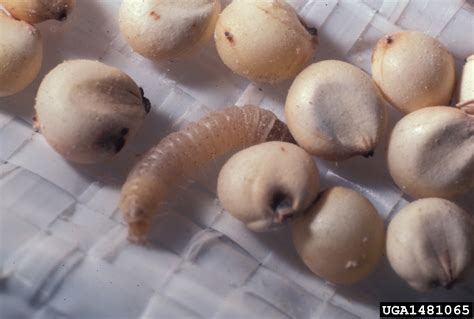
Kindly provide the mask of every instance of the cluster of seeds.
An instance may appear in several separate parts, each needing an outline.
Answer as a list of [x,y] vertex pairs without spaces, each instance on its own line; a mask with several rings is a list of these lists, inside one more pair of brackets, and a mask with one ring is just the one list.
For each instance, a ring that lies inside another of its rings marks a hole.
[[195,54],[208,43],[213,32],[218,53],[223,62],[234,72],[251,80],[271,83],[293,78],[297,73],[301,71],[313,56],[318,43],[317,29],[306,26],[299,18],[294,9],[283,0],[234,0],[221,12],[220,0],[181,0],[177,1],[149,0],[140,1],[132,0],[124,0],[121,5],[119,22],[121,31],[132,49],[139,54],[156,61],[179,58]]
[[[399,110],[408,114],[399,121],[389,136],[387,159],[389,172],[402,191],[414,198],[424,198],[412,203],[400,211],[389,225],[386,246],[389,261],[395,271],[415,289],[423,291],[440,286],[449,287],[462,279],[474,264],[474,218],[453,202],[447,200],[465,193],[474,188],[474,59],[469,57],[465,66],[460,87],[458,108],[449,107],[455,86],[454,61],[450,53],[439,41],[419,32],[399,32],[385,37],[378,42],[372,56],[372,79],[360,69],[341,61],[323,61],[309,66],[298,75],[290,88],[286,102],[285,113],[289,129],[298,144],[310,154],[332,161],[344,160],[356,155],[371,156],[386,130],[386,104],[390,103]],[[311,172],[315,169],[297,156],[288,156],[277,148],[288,149],[282,145],[266,143],[242,151],[233,156],[220,171],[218,194],[222,204],[230,213],[254,230],[266,229],[285,219],[280,216],[296,217],[291,225],[294,244],[304,263],[316,274],[333,283],[348,284],[361,280],[375,268],[384,251],[385,237],[383,222],[369,201],[354,191],[340,187],[330,188],[315,197],[312,185],[320,180]],[[286,167],[288,174],[281,174],[281,167]],[[294,192],[304,187],[306,191]]]
[[74,0],[53,0],[49,1],[39,0],[0,0],[0,5],[3,5],[9,12],[11,16],[0,10],[0,97],[8,96],[16,94],[25,89],[36,77],[40,71],[43,59],[43,43],[41,35],[38,29],[31,24],[43,22],[50,19],[63,20],[65,19],[74,5]]
[[[255,106],[231,107],[212,113],[182,130],[169,135],[148,151],[135,165],[123,186],[120,207],[129,228],[129,239],[135,242],[144,242],[156,211],[174,186],[218,156],[237,151],[220,170],[217,193],[223,207],[253,231],[275,230],[290,222],[294,246],[309,269],[326,280],[338,284],[352,284],[368,276],[376,267],[386,249],[388,259],[396,273],[415,289],[425,290],[438,286],[450,287],[467,273],[474,261],[474,218],[450,200],[474,188],[474,57],[468,58],[462,77],[457,108],[449,107],[456,83],[454,58],[438,40],[419,32],[399,32],[383,37],[375,46],[372,57],[372,77],[357,67],[342,61],[328,60],[307,66],[318,45],[317,30],[304,24],[292,7],[282,0],[235,0],[222,11],[219,0],[166,1],[162,0],[122,0],[119,19],[120,29],[134,51],[155,61],[185,57],[198,52],[214,36],[219,57],[232,71],[251,80],[271,83],[294,78],[285,103],[285,115],[288,127],[271,112]],[[108,159],[115,155],[138,130],[150,108],[150,103],[135,82],[122,71],[96,61],[76,60],[61,63],[45,77],[37,94],[35,124],[55,150],[69,160],[80,163],[92,163]],[[0,13],[0,96],[15,94],[27,86],[36,76],[41,66],[42,45],[40,33],[30,24],[50,19],[64,20],[75,2],[71,0],[38,1],[30,0],[0,0],[13,17]],[[333,187],[320,192],[318,169],[311,155],[332,161],[346,160],[355,156],[371,157],[384,136],[388,137],[387,166],[393,179],[403,192],[417,200],[402,209],[391,221],[386,236],[383,222],[373,205],[359,193],[345,187]],[[387,107],[389,103],[406,115],[398,122],[391,133],[387,134]]]

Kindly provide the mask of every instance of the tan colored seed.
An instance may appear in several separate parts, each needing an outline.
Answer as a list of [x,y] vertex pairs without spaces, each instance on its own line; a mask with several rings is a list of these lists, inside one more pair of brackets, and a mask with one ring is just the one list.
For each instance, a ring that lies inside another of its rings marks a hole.
[[221,169],[218,180],[218,197],[223,207],[231,214],[243,222],[249,228],[255,231],[264,231],[279,227],[291,217],[304,211],[313,201],[316,197],[319,189],[319,173],[311,156],[298,146],[284,142],[266,142],[243,150],[232,156]]
[[117,69],[97,61],[87,60],[71,60],[60,64],[47,74],[41,84],[37,94],[35,107],[36,113],[36,125],[49,143],[56,151],[69,160],[78,163],[93,163],[109,159],[118,153],[139,129],[149,108],[149,102],[143,97],[140,89],[137,85],[128,75]]
[[208,43],[212,36],[221,6],[219,0],[145,0],[141,1],[133,0],[123,0],[120,8],[119,23],[121,31],[131,48],[138,53],[152,60],[159,61],[187,56],[196,53]]
[[303,261],[312,272],[328,281],[338,284],[353,284],[367,277],[375,268],[379,262],[383,253],[385,242],[385,234],[384,225],[376,210],[366,198],[353,190],[342,187],[334,187],[324,191],[314,205],[300,218],[295,219],[292,225],[292,234],[295,247]]
[[432,197],[451,198],[466,192],[474,186],[474,116],[462,110],[450,107],[429,107],[418,110],[407,115],[398,122],[392,131],[388,146],[387,157],[388,166],[391,176],[402,191],[415,198]]
[[358,68],[348,63],[334,60],[328,60],[310,65],[298,75],[290,88],[286,101],[285,114],[290,131],[300,146],[310,153],[328,160],[344,160],[357,155],[372,156],[376,146],[380,141],[384,133],[386,125],[386,110],[385,103],[377,87],[369,75]]
[[392,33],[379,40],[373,52],[372,59],[372,76],[390,103],[400,111],[404,113],[408,113],[427,106],[449,105],[455,85],[455,69],[454,60],[448,49],[437,40],[421,32],[409,31]]
[[216,25],[215,34],[216,45],[219,55],[224,63],[235,73],[254,81],[267,82],[277,82],[292,78],[305,67],[314,54],[318,40],[316,29],[307,27],[302,23],[294,9],[283,0],[235,0],[223,10]]
[[25,89],[36,77],[41,67],[43,58],[43,45],[42,38],[39,32],[35,27],[24,22],[16,20],[0,11],[0,97],[13,95]]
[[461,279],[470,269],[474,260],[474,220],[468,213],[454,203],[447,200],[436,198],[428,198],[415,201],[400,210],[389,225],[387,233],[387,256],[395,272],[416,290],[425,291],[439,286],[449,288]]

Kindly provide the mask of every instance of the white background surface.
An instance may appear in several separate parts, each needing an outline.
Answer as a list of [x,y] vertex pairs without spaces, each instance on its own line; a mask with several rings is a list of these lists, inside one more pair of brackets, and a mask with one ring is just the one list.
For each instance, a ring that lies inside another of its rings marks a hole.
[[[378,317],[378,302],[410,300],[474,301],[474,277],[449,291],[437,290],[427,294],[417,294],[398,278],[389,267],[385,258],[374,274],[361,283],[351,287],[337,287],[326,283],[307,271],[293,250],[288,230],[267,234],[252,234],[220,208],[215,196],[215,176],[217,164],[195,181],[188,181],[165,206],[153,229],[152,245],[147,248],[131,245],[125,239],[126,231],[117,208],[120,187],[136,157],[167,134],[213,110],[229,105],[253,103],[273,111],[282,118],[284,100],[290,81],[277,85],[253,84],[231,73],[220,61],[212,44],[196,57],[185,61],[155,64],[131,52],[119,33],[117,23],[119,0],[77,0],[77,8],[66,23],[47,22],[40,25],[45,47],[45,62],[38,78],[26,91],[0,101],[0,318],[158,318],[181,317],[214,318],[242,317],[277,318],[372,318]],[[34,100],[38,85],[45,74],[62,60],[75,58],[96,59],[124,70],[141,86],[152,103],[152,110],[134,144],[127,146],[115,160],[101,165],[83,166],[68,163],[48,147],[44,139],[31,128]],[[413,1],[376,0],[355,1],[289,0],[310,25],[319,28],[320,46],[314,60],[341,59],[352,63],[369,72],[371,50],[377,40],[387,33],[403,29],[420,30],[440,39],[454,54],[459,72],[465,58],[474,52],[474,9],[472,1],[453,0]],[[407,202],[388,175],[384,160],[386,143],[382,143],[373,159],[355,158],[340,164],[317,160],[324,187],[337,184],[351,187],[368,196],[386,222]],[[474,211],[474,191],[457,201],[468,210]],[[393,108],[390,112],[392,125],[400,116]]]

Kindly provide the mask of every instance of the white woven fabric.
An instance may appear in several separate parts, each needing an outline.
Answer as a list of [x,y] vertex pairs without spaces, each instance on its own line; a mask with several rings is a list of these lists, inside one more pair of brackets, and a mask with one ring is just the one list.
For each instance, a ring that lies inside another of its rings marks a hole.
[[[212,44],[196,57],[186,61],[155,64],[131,52],[118,31],[117,18],[120,0],[78,0],[75,12],[66,23],[47,22],[40,25],[45,44],[45,62],[39,77],[26,91],[9,98],[0,98],[0,277],[0,318],[295,318],[377,318],[379,301],[425,300],[474,301],[474,278],[450,290],[419,294],[413,291],[393,273],[385,259],[370,278],[352,287],[341,287],[328,284],[310,273],[296,256],[287,230],[268,234],[253,234],[222,210],[215,197],[216,164],[200,178],[179,190],[153,228],[152,245],[147,248],[129,244],[125,239],[126,231],[117,208],[120,187],[136,156],[167,134],[213,110],[229,105],[256,104],[273,111],[282,118],[284,100],[290,81],[276,86],[253,84],[231,73],[220,61]],[[139,83],[152,103],[152,111],[139,135],[114,161],[102,165],[82,166],[68,163],[52,150],[41,135],[33,131],[31,125],[35,93],[44,74],[64,59],[91,58],[121,68]],[[320,46],[314,60],[343,59],[369,71],[371,51],[376,41],[386,33],[402,29],[420,30],[440,39],[454,54],[459,72],[465,58],[474,52],[474,9],[472,1],[452,0],[364,0],[289,0],[309,24],[319,28]],[[387,221],[407,202],[389,178],[384,159],[386,144],[382,144],[373,159],[356,158],[342,163],[318,162],[324,187],[337,184],[352,187],[368,197]],[[458,200],[466,209],[474,211],[474,191]],[[401,116],[391,109],[391,125]]]

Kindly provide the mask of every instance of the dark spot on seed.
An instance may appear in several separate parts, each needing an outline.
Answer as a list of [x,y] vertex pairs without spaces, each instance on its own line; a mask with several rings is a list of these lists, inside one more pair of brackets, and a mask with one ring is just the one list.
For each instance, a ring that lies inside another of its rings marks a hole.
[[367,158],[373,157],[375,152],[373,151],[375,150],[372,150],[368,152],[361,155],[364,157]]
[[120,137],[120,138],[116,140],[115,147],[115,153],[121,152],[120,151],[124,146],[126,141],[124,137]]
[[155,11],[151,11],[149,15],[155,19],[155,20],[159,20],[161,18],[159,14],[158,15]]
[[224,34],[226,38],[229,42],[234,43],[234,39],[232,34],[230,32],[226,31],[225,30]]
[[149,113],[151,109],[151,104],[150,100],[145,97],[144,95],[144,91],[140,86],[140,93],[143,101],[143,105],[146,112],[147,113]]
[[66,20],[68,15],[68,11],[69,10],[66,9],[62,10],[59,14],[58,13],[57,20],[62,21]]
[[391,44],[393,41],[393,37],[391,36],[387,36],[386,38],[386,42],[387,44]]
[[308,32],[309,33],[313,36],[317,36],[318,35],[318,31],[317,28],[311,27],[306,27],[306,29]]
[[270,205],[271,209],[275,212],[275,220],[279,223],[283,223],[291,218],[296,213],[293,209],[293,199],[287,194],[284,191],[278,190],[273,194]]
[[278,208],[285,207],[291,207],[291,199],[287,196],[285,192],[278,190],[280,191],[275,191],[271,200],[271,204],[270,205],[272,209],[276,211]]
[[284,152],[286,152],[286,149],[283,147],[279,148]]
[[112,152],[117,153],[123,148],[126,142],[126,136],[129,132],[129,128],[122,128],[119,133],[115,132],[104,132],[96,141],[95,145],[100,148],[108,152]]
[[258,88],[259,91],[263,91],[263,89],[262,88]]
[[300,22],[306,30],[311,36],[316,37],[318,34],[318,30],[317,28],[308,26],[305,21],[303,21],[299,16],[298,18]]

